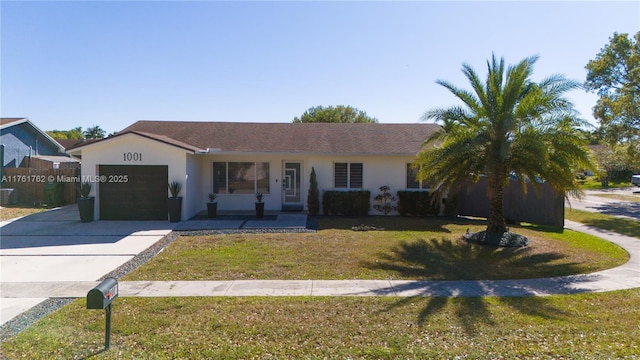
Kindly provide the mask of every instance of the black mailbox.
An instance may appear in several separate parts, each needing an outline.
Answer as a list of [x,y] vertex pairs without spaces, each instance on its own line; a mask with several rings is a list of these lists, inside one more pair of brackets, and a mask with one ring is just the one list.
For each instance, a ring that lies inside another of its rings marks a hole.
[[104,309],[111,304],[111,303],[118,295],[118,283],[115,278],[109,277],[104,280],[95,287],[88,292],[86,302],[87,309]]

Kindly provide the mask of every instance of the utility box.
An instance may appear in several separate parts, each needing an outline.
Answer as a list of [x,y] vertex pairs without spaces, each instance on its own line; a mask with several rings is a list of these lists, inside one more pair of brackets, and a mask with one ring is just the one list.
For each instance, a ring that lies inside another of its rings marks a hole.
[[64,205],[64,183],[60,182],[51,182],[44,184],[44,190],[45,200],[48,207],[56,207]]
[[13,188],[3,188],[1,189],[0,190],[0,204],[1,206],[17,204],[18,200],[17,193],[17,189]]
[[118,295],[118,282],[115,278],[109,277],[104,280],[99,284],[88,292],[86,302],[87,309],[104,309],[111,304],[111,303]]

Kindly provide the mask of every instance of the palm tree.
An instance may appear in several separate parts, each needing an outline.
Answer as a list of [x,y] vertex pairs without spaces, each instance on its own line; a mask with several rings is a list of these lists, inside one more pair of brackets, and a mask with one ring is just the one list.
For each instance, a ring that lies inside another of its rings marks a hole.
[[417,176],[436,185],[439,190],[454,190],[468,179],[476,181],[483,175],[488,179],[489,213],[486,232],[501,235],[507,231],[503,208],[503,192],[511,176],[515,176],[526,192],[526,182],[535,179],[534,186],[540,180],[548,182],[557,192],[580,194],[575,174],[577,168],[592,168],[584,139],[578,131],[578,127],[585,125],[585,121],[578,118],[571,102],[563,97],[564,93],[579,88],[580,84],[556,74],[535,84],[530,78],[537,56],[525,58],[516,65],[505,68],[504,59],[497,60],[494,54],[491,61],[487,61],[488,71],[486,82],[482,83],[478,75],[468,64],[464,64],[462,71],[471,84],[472,91],[462,89],[442,80],[436,81],[462,101],[464,105],[430,110],[424,114],[423,120],[435,120],[443,125],[442,130],[425,141],[425,147],[418,156],[415,164],[421,166]]
[[105,132],[101,127],[96,125],[88,128],[84,131],[84,135],[86,139],[101,139],[105,137]]

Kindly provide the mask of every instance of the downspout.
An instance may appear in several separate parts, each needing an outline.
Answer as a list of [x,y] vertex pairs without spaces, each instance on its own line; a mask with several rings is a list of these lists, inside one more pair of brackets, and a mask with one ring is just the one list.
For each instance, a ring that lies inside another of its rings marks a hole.
[[0,144],[0,179],[4,178],[5,162],[4,158],[5,152],[5,146],[4,144]]

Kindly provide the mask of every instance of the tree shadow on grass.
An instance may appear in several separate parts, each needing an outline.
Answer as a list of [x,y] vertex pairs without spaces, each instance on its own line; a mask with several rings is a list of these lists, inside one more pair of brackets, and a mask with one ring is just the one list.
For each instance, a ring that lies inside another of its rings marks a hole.
[[496,302],[523,315],[545,319],[570,319],[574,314],[557,307],[547,298],[539,295],[583,293],[590,290],[580,287],[580,283],[588,281],[598,276],[588,274],[563,277],[559,275],[578,274],[581,268],[576,263],[551,263],[565,256],[557,253],[533,253],[527,248],[499,248],[466,243],[462,241],[418,239],[412,242],[403,242],[389,254],[381,254],[378,262],[365,264],[371,268],[395,271],[404,278],[426,278],[430,280],[408,281],[395,281],[391,287],[376,290],[377,295],[394,295],[403,297],[386,310],[418,304],[417,324],[423,325],[431,321],[441,321],[442,313],[453,313],[457,322],[468,335],[477,335],[483,326],[497,326],[504,314],[492,314]]
[[[498,308],[499,313],[494,314],[495,306],[501,307],[484,297],[450,297],[438,296],[432,297],[415,296],[411,297],[405,297],[393,304],[383,311],[390,311],[396,309],[406,309],[411,312],[417,306],[419,310],[417,315],[416,322],[420,327],[432,321],[450,321],[452,326],[459,325],[467,335],[472,336],[480,335],[483,327],[488,327],[500,326],[500,322],[505,320],[503,310]],[[526,297],[503,297],[495,298],[498,303],[521,314],[545,320],[556,320],[571,319],[576,314],[554,306],[548,298],[542,297],[530,296]],[[451,318],[448,314],[453,314],[455,318]]]
[[545,233],[554,233],[561,234],[565,231],[564,227],[549,226],[545,225],[531,224],[521,224],[520,227],[523,228],[538,232]]
[[383,270],[389,272],[397,273],[400,278],[407,279],[434,280],[463,280],[531,278],[569,275],[580,273],[584,270],[578,263],[563,261],[564,254],[552,252],[536,253],[529,247],[512,248],[485,246],[469,243],[462,240],[452,240],[445,238],[438,240],[434,238],[427,240],[420,238],[413,241],[403,241],[389,252],[380,253],[375,261],[366,261],[361,265],[372,270]]

